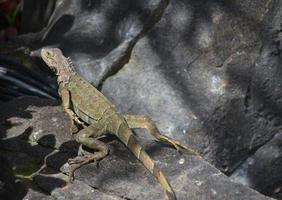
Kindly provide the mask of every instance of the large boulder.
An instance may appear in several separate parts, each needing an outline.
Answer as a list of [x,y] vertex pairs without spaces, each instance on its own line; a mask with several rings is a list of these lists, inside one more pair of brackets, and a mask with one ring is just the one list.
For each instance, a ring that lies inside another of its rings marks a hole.
[[[134,156],[117,138],[109,138],[105,140],[110,148],[110,154],[98,164],[94,163],[87,164],[75,172],[75,183],[67,186],[69,166],[67,162],[68,158],[76,156],[78,147],[70,132],[71,122],[57,102],[31,97],[25,97],[13,100],[1,106],[2,114],[0,123],[3,133],[0,148],[1,152],[7,152],[2,156],[9,161],[15,175],[11,172],[12,179],[0,177],[1,183],[3,179],[8,184],[20,181],[21,185],[17,187],[17,191],[21,191],[21,198],[36,199],[40,198],[49,199],[107,199],[111,200],[128,199],[145,199],[152,200],[165,198],[164,193],[157,181]],[[151,140],[144,140],[140,137],[140,142],[164,172],[171,184],[179,200],[190,199],[257,199],[265,200],[271,199],[241,184],[235,182],[215,168],[202,158],[193,155],[188,152],[179,153],[174,149]],[[9,197],[13,198],[16,193],[11,192]],[[0,190],[4,191],[1,184]]]
[[[237,181],[244,179],[245,184],[271,196],[281,195],[281,186],[282,174],[277,172],[281,163],[281,148],[279,141],[282,123],[281,114],[281,74],[282,2],[275,0],[263,0],[259,1],[245,0],[184,1],[152,0],[121,1],[117,0],[93,1],[62,1],[56,1],[53,12],[46,27],[41,32],[21,36],[16,40],[36,48],[48,45],[58,46],[66,55],[71,57],[76,69],[82,76],[100,89],[117,107],[120,112],[126,113],[148,115],[152,118],[163,133],[189,144],[201,152],[204,158],[222,172],[233,177]],[[252,173],[253,166],[248,167],[250,159],[260,163]],[[268,177],[267,186],[263,184],[264,177]],[[53,139],[53,146],[58,146],[57,140]],[[138,131],[145,140],[144,131]],[[275,170],[265,169],[271,165]],[[42,143],[51,138],[47,136]],[[63,148],[73,145],[68,143]],[[63,129],[63,135],[58,137],[65,138]],[[269,159],[264,159],[266,154]]]

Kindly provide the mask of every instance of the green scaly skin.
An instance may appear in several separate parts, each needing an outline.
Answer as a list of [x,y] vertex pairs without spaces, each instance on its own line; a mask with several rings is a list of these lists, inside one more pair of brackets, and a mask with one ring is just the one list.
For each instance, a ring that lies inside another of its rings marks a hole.
[[189,150],[198,155],[196,151],[160,133],[152,120],[145,116],[119,114],[113,104],[101,93],[92,85],[75,72],[70,61],[62,53],[60,49],[54,48],[43,48],[40,53],[42,58],[49,67],[55,72],[58,77],[59,91],[64,109],[69,115],[73,122],[83,125],[84,129],[80,130],[75,136],[77,142],[97,151],[93,154],[84,151],[81,147],[77,157],[68,161],[71,167],[70,172],[70,177],[72,178],[75,170],[90,162],[102,160],[108,153],[108,147],[96,138],[106,133],[110,133],[116,135],[158,180],[165,192],[169,200],[175,200],[176,198],[175,193],[161,170],[156,166],[154,162],[138,143],[132,132],[131,128],[145,128],[155,137],[162,142],[171,145],[178,150],[182,148]]

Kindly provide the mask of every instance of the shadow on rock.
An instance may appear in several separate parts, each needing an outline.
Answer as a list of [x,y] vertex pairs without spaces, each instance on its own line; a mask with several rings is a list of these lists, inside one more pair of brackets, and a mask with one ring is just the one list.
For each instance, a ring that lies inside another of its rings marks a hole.
[[[44,163],[45,156],[51,153],[54,149],[44,147],[35,142],[36,140],[36,134],[34,134],[33,118],[37,108],[47,106],[53,106],[58,103],[54,101],[41,99],[34,97],[21,97],[1,105],[2,114],[0,118],[1,138],[0,142],[1,158],[1,174],[0,176],[2,184],[1,189],[1,197],[4,199],[22,199],[25,197],[41,198],[46,197],[46,193],[41,190],[36,185],[32,184],[32,180],[33,174],[37,172],[41,168]],[[55,146],[56,141],[54,135],[46,135],[37,140],[40,143],[48,143],[50,147]],[[4,198],[8,196],[10,198]]]

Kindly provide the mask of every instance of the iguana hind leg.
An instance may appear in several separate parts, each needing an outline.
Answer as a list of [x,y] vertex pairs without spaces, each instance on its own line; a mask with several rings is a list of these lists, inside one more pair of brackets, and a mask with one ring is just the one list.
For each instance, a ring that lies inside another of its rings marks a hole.
[[142,128],[147,129],[150,134],[160,141],[166,144],[171,145],[177,150],[179,151],[181,147],[182,148],[188,150],[194,154],[197,155],[199,155],[199,153],[191,147],[190,147],[179,142],[160,133],[160,132],[155,124],[149,117],[141,115],[125,115],[127,114],[123,115],[129,127],[133,129],[136,128]]
[[84,165],[94,161],[99,161],[105,157],[106,157],[109,151],[107,145],[104,143],[95,138],[99,136],[105,132],[103,126],[98,123],[95,123],[83,129],[76,134],[76,141],[81,144],[86,146],[87,147],[92,149],[96,151],[95,152],[94,154],[82,152],[80,151],[84,151],[81,147],[77,157],[68,160],[68,163],[71,165],[69,174],[70,180],[70,181],[73,179],[75,171]]

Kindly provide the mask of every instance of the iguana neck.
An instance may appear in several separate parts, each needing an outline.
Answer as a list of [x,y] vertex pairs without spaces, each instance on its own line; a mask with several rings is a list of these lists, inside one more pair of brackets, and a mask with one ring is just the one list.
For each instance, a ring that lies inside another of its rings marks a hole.
[[74,71],[72,66],[68,65],[67,66],[63,66],[59,68],[57,68],[57,72],[56,75],[58,76],[57,79],[58,84],[60,84],[64,85],[68,83],[71,76],[75,74],[76,72]]

